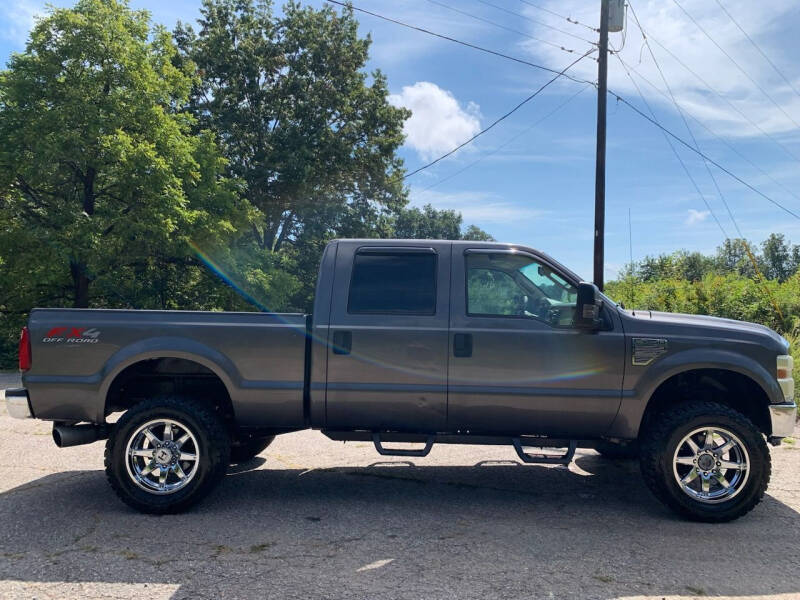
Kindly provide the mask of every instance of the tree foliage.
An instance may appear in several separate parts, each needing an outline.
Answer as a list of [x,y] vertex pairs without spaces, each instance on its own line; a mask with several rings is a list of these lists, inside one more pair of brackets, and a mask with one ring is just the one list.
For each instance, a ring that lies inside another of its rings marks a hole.
[[308,227],[319,233],[347,232],[362,235],[380,228],[381,211],[400,208],[405,202],[400,159],[394,154],[403,141],[402,127],[409,111],[389,105],[386,79],[378,70],[369,75],[364,71],[370,40],[358,38],[357,23],[348,9],[340,17],[328,6],[319,11],[291,2],[285,5],[281,16],[273,15],[270,3],[241,0],[204,0],[197,34],[191,26],[178,25],[175,34],[182,56],[196,64],[201,76],[192,92],[191,106],[200,127],[207,127],[220,135],[230,174],[243,182],[242,195],[260,210],[259,219],[253,222],[252,234],[260,247],[278,252],[285,243],[297,241]]
[[180,24],[172,34],[150,22],[148,12],[131,9],[127,0],[79,0],[73,8],[52,8],[34,26],[24,52],[13,55],[0,76],[0,270],[4,283],[0,298],[3,361],[8,365],[19,326],[32,306],[228,309],[260,308],[309,310],[318,263],[324,243],[335,237],[392,237],[402,228],[408,237],[490,237],[473,225],[462,233],[459,213],[424,208],[424,224],[416,209],[408,209],[402,161],[397,155],[408,110],[389,105],[387,81],[380,71],[366,72],[370,39],[359,38],[352,11],[314,10],[292,1],[275,13],[271,3],[248,0],[205,0],[196,29]]
[[763,278],[783,282],[794,274],[800,267],[800,246],[791,244],[784,235],[773,233],[760,244],[761,252],[756,244],[740,239],[727,239],[717,249],[715,255],[708,256],[698,252],[677,251],[673,253],[646,257],[642,260],[631,265],[627,265],[620,274],[621,277],[632,277],[636,280],[647,282],[673,278],[691,281],[698,281],[709,274],[734,274],[738,276],[753,279]]
[[401,209],[396,215],[393,225],[394,236],[403,239],[434,239],[486,241],[494,241],[490,235],[473,224],[462,231],[462,215],[454,210],[438,210],[428,203],[420,209],[415,207]]
[[614,298],[630,308],[713,315],[765,324],[783,333],[800,333],[800,277],[797,246],[793,246],[782,234],[772,234],[759,246],[740,240],[726,240],[712,256],[682,251],[655,257],[648,257],[633,265],[628,265],[617,281],[609,282],[606,291]]
[[[6,271],[14,274],[31,267],[47,271],[45,287],[39,278],[15,278],[13,293],[36,303],[57,301],[79,307],[125,303],[120,275],[129,273],[131,277],[186,262],[186,239],[199,238],[220,240],[234,228],[233,197],[219,176],[223,163],[212,136],[203,131],[191,135],[192,117],[178,107],[186,101],[194,78],[189,69],[178,69],[171,63],[176,51],[167,32],[161,28],[150,29],[147,15],[111,0],[81,0],[74,9],[55,9],[35,26],[25,52],[13,55],[0,80],[0,219],[4,226],[2,254]],[[2,304],[20,304],[12,297],[6,297]]]

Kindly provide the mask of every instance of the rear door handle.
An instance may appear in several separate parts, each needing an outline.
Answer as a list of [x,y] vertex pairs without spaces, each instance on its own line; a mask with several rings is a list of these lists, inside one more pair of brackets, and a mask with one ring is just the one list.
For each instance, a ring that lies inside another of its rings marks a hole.
[[455,333],[453,339],[453,353],[455,357],[471,357],[472,355],[473,341],[472,334],[464,333]]
[[335,331],[333,335],[333,353],[339,355],[348,355],[351,353],[352,345],[352,332],[348,331]]

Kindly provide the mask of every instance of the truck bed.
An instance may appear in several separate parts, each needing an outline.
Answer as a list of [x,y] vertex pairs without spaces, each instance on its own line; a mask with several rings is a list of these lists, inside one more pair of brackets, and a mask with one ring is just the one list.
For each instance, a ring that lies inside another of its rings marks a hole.
[[103,422],[107,390],[126,369],[151,357],[171,357],[178,361],[192,361],[216,374],[227,388],[237,421],[256,427],[294,428],[304,425],[304,386],[307,315],[290,313],[220,312],[73,309],[34,309],[30,317],[29,328],[34,366],[23,377],[36,418]]

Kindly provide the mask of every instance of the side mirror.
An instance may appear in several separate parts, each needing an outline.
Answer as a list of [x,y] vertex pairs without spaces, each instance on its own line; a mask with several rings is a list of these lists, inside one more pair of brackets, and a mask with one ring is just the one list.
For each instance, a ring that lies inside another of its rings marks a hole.
[[575,314],[573,323],[576,328],[593,331],[599,329],[603,323],[600,317],[600,311],[602,304],[602,300],[599,290],[595,284],[588,282],[579,282],[577,290],[577,300]]

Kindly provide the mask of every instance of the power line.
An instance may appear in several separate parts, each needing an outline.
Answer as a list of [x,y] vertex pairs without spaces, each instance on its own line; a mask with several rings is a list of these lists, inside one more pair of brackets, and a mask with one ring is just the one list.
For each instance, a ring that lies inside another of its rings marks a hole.
[[540,87],[533,93],[519,103],[513,108],[467,140],[441,156],[426,164],[403,176],[404,180],[432,166],[456,152],[490,130],[515,112],[524,105],[530,101],[550,85],[562,76],[565,72],[595,50],[591,49],[568,65],[560,72]]
[[765,53],[763,51],[759,46],[747,33],[728,11],[719,0],[715,0],[722,10],[745,37],[761,55],[770,65],[773,69],[799,97],[800,93],[790,81]]
[[487,0],[477,0],[478,2],[496,9],[511,15],[528,21],[541,26],[555,31],[592,45],[596,45],[596,42],[571,33],[567,31],[532,18],[497,5]]
[[557,106],[527,127],[490,151],[485,153],[464,167],[437,181],[419,192],[424,193],[454,178],[464,172],[470,169],[485,159],[495,154],[529,132],[541,123],[562,109],[570,102],[590,87],[590,83],[586,85]]
[[760,90],[763,95],[767,98],[798,128],[800,128],[800,124],[796,121],[762,88],[739,64],[732,56],[719,45],[716,41],[692,16],[677,0],[673,0],[674,3],[717,48],[727,57],[748,80]]
[[[439,0],[426,0],[430,3],[462,15],[493,26],[500,29],[516,34],[561,50],[565,52],[575,54],[579,52],[576,50],[564,47],[563,45],[539,38],[490,20],[459,9],[438,1]],[[584,40],[591,44],[588,40]]]
[[[662,127],[655,117],[655,113],[650,105],[645,98],[638,85],[626,67],[620,60],[627,75],[634,85],[641,100],[651,114],[653,119],[648,118],[652,122],[662,129],[663,134],[669,146],[697,193],[703,201],[709,212],[721,231],[725,239],[730,238],[716,215],[707,199],[700,189],[698,185],[681,156],[668,136],[666,128]],[[615,55],[619,60],[619,55]]]
[[[712,181],[733,225],[744,245],[747,255],[751,262],[759,281],[762,285],[766,294],[782,321],[783,315],[766,284],[754,256],[750,250],[749,245],[745,239],[729,205],[716,180],[705,158],[704,165]],[[642,35],[645,44],[666,88],[672,101],[682,120],[694,144],[696,150],[700,152],[699,145],[680,107],[648,41],[642,29],[634,8],[629,0],[628,4],[635,21]],[[726,232],[721,226],[716,216],[707,201],[706,205],[722,231],[725,239],[729,239]],[[628,77],[633,81],[632,77],[628,71]]]
[[774,143],[779,147],[790,157],[794,160],[800,162],[800,158],[793,151],[780,141],[767,132],[750,117],[746,113],[741,110],[706,80],[690,67],[687,64],[656,38],[642,29],[640,29],[647,39],[651,40],[656,44],[696,79],[707,89],[724,102],[741,117],[763,135]]
[[552,15],[563,19],[572,24],[584,27],[594,32],[598,32],[599,29],[583,23],[575,19],[573,19],[569,16],[563,15],[552,10],[546,7],[543,7],[527,0],[519,0],[523,3],[534,8]]
[[[552,73],[556,73],[561,77],[580,83],[590,84],[596,87],[597,83],[584,79],[580,79],[554,69],[467,42],[393,19],[355,6],[338,0],[325,0],[326,2],[373,16],[380,19],[473,49],[515,62]],[[637,114],[669,135],[683,145],[707,160],[732,178],[785,212],[800,220],[800,215],[792,211],[759,190],[707,155],[696,149],[681,138],[644,113],[624,97],[609,88],[608,93],[627,106]]]
[[791,210],[756,188],[752,185],[735,174],[701,151],[697,149],[652,118],[647,115],[625,98],[610,89],[609,88],[608,93],[627,106],[636,113],[666,133],[681,144],[697,154],[755,193],[793,217],[800,220],[800,215]]
[[[692,140],[696,149],[700,149],[698,142],[686,118],[675,97],[663,71],[642,29],[639,19],[631,2],[629,0],[628,5],[650,55],[657,69],[675,108],[680,116],[683,123]],[[703,163],[726,210],[734,226],[740,237],[743,237],[727,201],[719,186],[715,177],[711,170],[707,161],[703,160]]]
[[[800,201],[800,196],[774,178],[771,174],[760,167],[737,149],[728,141],[690,113],[688,113],[690,118],[713,137],[722,143],[740,158],[757,170],[785,192]],[[636,74],[639,78],[664,97],[669,101],[669,96],[641,73],[618,56],[618,59],[631,71]]]
[[[429,35],[466,47],[486,53],[537,69],[552,73],[560,73],[555,69],[548,67],[523,59],[461,40],[420,27],[403,22],[353,5],[339,0],[323,0],[326,2],[348,9],[372,16],[379,19],[416,31]],[[592,85],[596,85],[595,83],[585,79],[580,79],[564,73],[563,77],[578,83],[588,83]]]

